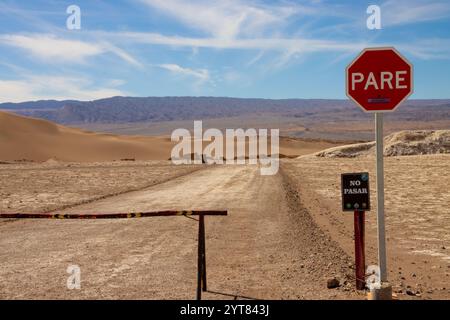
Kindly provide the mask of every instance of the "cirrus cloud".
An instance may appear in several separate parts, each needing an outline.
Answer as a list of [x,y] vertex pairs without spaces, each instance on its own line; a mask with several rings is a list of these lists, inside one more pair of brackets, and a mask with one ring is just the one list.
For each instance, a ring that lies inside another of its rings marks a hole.
[[17,102],[54,99],[57,100],[94,100],[114,96],[124,96],[129,94],[119,89],[115,88],[115,84],[108,86],[98,86],[89,79],[81,77],[74,77],[47,75],[27,75],[17,80],[0,80],[0,102]]
[[138,61],[125,51],[116,46],[104,41],[97,43],[68,39],[59,38],[53,35],[45,34],[32,34],[28,35],[12,34],[4,34],[0,36],[0,44],[16,47],[28,51],[34,56],[44,60],[53,61],[72,62],[76,62],[80,63],[84,62],[87,58],[103,54],[107,52],[111,52],[123,60],[129,63],[138,66],[142,65]]
[[156,66],[174,73],[184,75],[191,76],[197,79],[202,82],[209,81],[210,79],[209,71],[206,69],[196,69],[185,68],[180,66],[176,64],[160,64]]

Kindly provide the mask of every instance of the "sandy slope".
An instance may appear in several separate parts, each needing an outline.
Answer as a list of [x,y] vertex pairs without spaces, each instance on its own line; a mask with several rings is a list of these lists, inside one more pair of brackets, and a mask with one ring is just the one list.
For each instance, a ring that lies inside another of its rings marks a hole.
[[[175,144],[166,136],[153,137],[145,136],[125,136],[90,132],[58,125],[48,121],[24,117],[0,111],[0,160],[17,160],[46,161],[50,159],[56,159],[60,161],[86,162],[107,161],[112,161],[124,159],[149,160],[166,160],[170,158],[172,148]],[[280,153],[289,156],[296,156],[310,153],[338,145],[335,143],[323,141],[307,141],[300,139],[280,138]]]
[[97,161],[118,160],[126,158],[133,158],[141,160],[160,160],[169,158],[167,150],[171,149],[171,143],[169,139],[162,137],[152,137],[118,136],[107,134],[94,133],[66,127],[42,120],[23,117],[3,112],[0,112],[0,160],[18,160],[23,159],[37,161],[44,161],[53,158],[63,161]]
[[[282,174],[274,176],[261,176],[256,166],[217,166],[198,171],[143,190],[120,195],[69,209],[76,212],[153,210],[160,209],[229,209],[229,217],[210,217],[206,219],[208,280],[210,292],[205,294],[205,298],[222,299],[244,298],[275,299],[322,298],[362,298],[350,289],[326,289],[326,279],[335,275],[343,281],[352,277],[348,256],[315,225],[307,213],[299,206],[291,187]],[[7,280],[0,283],[0,298],[95,298],[195,299],[196,277],[197,221],[183,217],[166,218],[145,218],[130,220],[90,221],[57,220],[19,221],[0,224],[0,277]],[[82,290],[72,292],[66,288],[66,267],[71,264],[80,265],[82,274]]]

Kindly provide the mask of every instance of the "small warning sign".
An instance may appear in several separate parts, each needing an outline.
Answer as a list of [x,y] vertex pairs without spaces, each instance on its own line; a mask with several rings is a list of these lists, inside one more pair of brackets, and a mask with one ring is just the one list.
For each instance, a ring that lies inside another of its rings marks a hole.
[[353,211],[357,210],[362,211],[370,211],[370,203],[369,180],[369,173],[364,172],[362,173],[346,173],[341,175],[342,201],[342,205],[343,211]]

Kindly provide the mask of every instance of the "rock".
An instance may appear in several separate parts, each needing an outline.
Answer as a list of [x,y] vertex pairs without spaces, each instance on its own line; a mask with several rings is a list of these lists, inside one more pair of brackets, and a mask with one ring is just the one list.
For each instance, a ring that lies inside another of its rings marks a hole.
[[408,289],[407,291],[406,289],[406,294],[410,296],[415,296],[415,294],[412,290]]
[[332,278],[327,280],[327,288],[329,289],[333,289],[339,287],[340,283],[338,279],[334,278]]

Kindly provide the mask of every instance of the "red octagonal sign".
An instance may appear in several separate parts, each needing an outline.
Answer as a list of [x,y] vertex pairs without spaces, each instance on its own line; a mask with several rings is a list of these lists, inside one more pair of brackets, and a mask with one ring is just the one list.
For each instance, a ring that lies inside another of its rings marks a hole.
[[392,111],[413,93],[413,66],[394,48],[369,48],[362,51],[360,55],[346,68],[346,90],[347,96],[360,106],[365,112],[381,112]]

